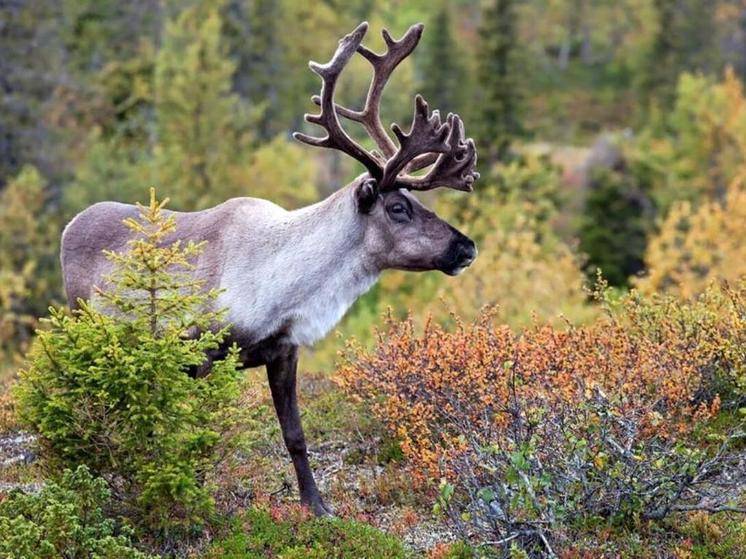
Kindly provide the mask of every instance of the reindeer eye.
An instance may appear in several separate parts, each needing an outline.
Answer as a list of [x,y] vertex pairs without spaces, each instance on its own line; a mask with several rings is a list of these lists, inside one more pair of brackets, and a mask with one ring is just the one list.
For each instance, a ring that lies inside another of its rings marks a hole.
[[388,212],[392,219],[396,221],[403,222],[407,222],[411,220],[411,211],[409,207],[404,203],[400,202],[396,202],[387,207]]

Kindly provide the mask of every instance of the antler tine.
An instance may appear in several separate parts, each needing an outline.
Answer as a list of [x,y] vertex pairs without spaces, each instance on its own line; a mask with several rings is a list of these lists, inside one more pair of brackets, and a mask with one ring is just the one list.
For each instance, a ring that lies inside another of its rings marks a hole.
[[399,177],[397,182],[404,188],[421,191],[428,190],[443,186],[468,192],[473,191],[473,182],[481,176],[474,170],[477,162],[477,154],[474,142],[471,138],[466,138],[463,123],[459,116],[455,114],[449,114],[447,120],[450,131],[448,138],[449,149],[439,156],[431,170],[425,175],[421,177],[403,176]]
[[383,172],[382,166],[375,158],[352,139],[344,130],[339,121],[334,100],[334,93],[337,81],[344,68],[360,46],[368,27],[367,22],[363,22],[352,32],[341,39],[338,47],[331,60],[325,64],[310,62],[309,66],[312,71],[321,77],[322,81],[321,96],[314,96],[314,100],[321,106],[321,111],[319,115],[307,114],[304,117],[307,122],[321,126],[326,130],[327,136],[323,138],[314,137],[298,132],[293,132],[293,137],[297,140],[313,146],[340,150],[356,159],[363,164],[374,179],[381,179]]
[[[340,150],[361,162],[376,181],[380,192],[401,188],[412,190],[428,190],[442,186],[470,192],[479,175],[475,170],[477,155],[473,140],[465,137],[463,123],[458,115],[449,114],[443,123],[438,110],[430,112],[427,104],[419,94],[415,99],[414,117],[409,132],[405,133],[394,123],[391,128],[399,144],[398,148],[383,126],[380,119],[380,100],[387,81],[394,70],[417,46],[423,30],[423,24],[413,25],[398,42],[384,29],[382,33],[387,49],[384,54],[377,54],[361,44],[369,26],[364,21],[351,33],[342,38],[331,60],[325,64],[310,62],[309,67],[322,78],[321,94],[311,98],[322,109],[318,115],[305,114],[306,121],[323,127],[327,133],[326,137],[320,138],[296,132],[292,135],[298,140],[313,146]],[[341,72],[357,51],[372,64],[373,73],[363,110],[357,111],[335,104],[334,91]],[[348,135],[341,126],[339,116],[361,123],[377,144],[382,153],[367,151]],[[408,174],[426,167],[432,167],[423,177]]]
[[400,172],[413,160],[419,156],[430,153],[446,153],[451,149],[448,140],[453,134],[451,130],[452,126],[450,122],[442,123],[439,111],[429,112],[428,105],[421,96],[417,95],[415,99],[415,107],[413,121],[409,133],[404,133],[396,123],[391,126],[393,132],[399,142],[399,149],[386,163],[379,187],[381,192],[399,187],[397,178]]
[[411,173],[425,168],[435,163],[440,155],[439,153],[428,153],[420,156],[414,159],[406,166],[405,171]]
[[[373,73],[363,109],[358,111],[337,105],[336,109],[338,114],[353,121],[362,124],[369,135],[374,140],[386,159],[391,158],[396,152],[396,146],[386,131],[380,120],[380,104],[383,91],[391,75],[398,65],[413,52],[419,42],[424,28],[424,24],[418,23],[410,27],[400,40],[394,40],[386,28],[382,30],[382,36],[387,47],[387,51],[382,54],[377,54],[361,44],[356,51],[369,61],[373,68]],[[316,104],[320,104],[321,99],[317,96],[313,99]]]

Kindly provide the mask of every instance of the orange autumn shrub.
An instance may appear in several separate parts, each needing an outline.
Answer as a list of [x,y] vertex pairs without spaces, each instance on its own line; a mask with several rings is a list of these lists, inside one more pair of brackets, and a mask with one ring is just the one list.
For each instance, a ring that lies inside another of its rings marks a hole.
[[507,403],[514,392],[526,404],[528,415],[542,413],[547,408],[570,406],[587,398],[594,391],[613,396],[618,414],[633,413],[640,417],[640,429],[661,436],[675,435],[691,430],[694,419],[708,417],[711,407],[693,402],[701,381],[692,356],[653,340],[634,336],[612,322],[600,322],[591,326],[558,330],[549,326],[536,326],[517,335],[506,326],[494,326],[489,313],[484,313],[476,322],[460,325],[452,332],[430,322],[419,337],[411,320],[400,322],[389,320],[386,331],[378,334],[378,348],[371,354],[352,349],[338,374],[339,383],[348,392],[371,403],[372,410],[400,440],[404,453],[417,467],[416,472],[424,478],[447,475],[449,453],[457,454],[464,443],[463,431],[455,427],[454,417],[466,418],[476,429],[489,427],[499,431],[509,426],[512,412]]
[[701,388],[698,399],[711,399],[717,395],[721,397],[725,405],[731,408],[740,407],[746,402],[746,275],[732,282],[712,282],[699,294],[685,300],[669,293],[656,293],[644,296],[636,290],[616,302],[602,295],[604,305],[614,321],[635,336],[644,337],[688,355],[701,377]]
[[600,518],[633,523],[637,519],[661,519],[678,510],[726,510],[742,497],[739,456],[729,450],[744,434],[736,431],[703,445],[697,439],[705,421],[717,413],[721,403],[714,377],[732,379],[743,363],[743,308],[733,303],[733,294],[724,290],[698,307],[671,300],[642,301],[631,296],[608,307],[609,315],[588,326],[560,328],[537,324],[519,334],[495,323],[488,311],[472,323],[457,322],[454,331],[428,322],[420,334],[412,321],[388,320],[372,352],[350,345],[337,380],[348,393],[368,403],[373,413],[400,442],[414,479],[429,488],[441,479],[435,505],[458,535],[476,545],[518,549],[531,557],[555,556],[554,549],[572,540],[573,524]]

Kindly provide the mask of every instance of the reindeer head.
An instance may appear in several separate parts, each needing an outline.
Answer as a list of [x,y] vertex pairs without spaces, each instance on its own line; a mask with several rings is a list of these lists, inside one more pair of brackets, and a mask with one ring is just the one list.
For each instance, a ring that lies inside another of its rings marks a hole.
[[[374,53],[361,44],[369,24],[363,22],[351,33],[342,38],[332,59],[327,64],[309,63],[310,68],[322,78],[321,95],[311,98],[322,109],[318,115],[305,114],[305,121],[324,127],[327,137],[319,138],[296,132],[294,138],[313,146],[339,150],[349,155],[364,165],[368,172],[348,186],[354,190],[358,212],[364,225],[367,248],[380,267],[410,270],[440,270],[451,275],[457,275],[475,259],[477,251],[474,242],[442,220],[418,201],[410,192],[445,187],[470,192],[479,174],[474,171],[477,157],[473,140],[465,137],[463,123],[457,114],[449,114],[443,122],[437,110],[431,112],[421,96],[416,95],[413,121],[408,133],[395,124],[391,126],[397,145],[385,130],[380,119],[380,101],[383,90],[392,72],[417,46],[423,30],[423,24],[413,25],[398,42],[384,29],[382,34],[388,50],[383,54]],[[359,111],[340,106],[333,101],[337,81],[345,66],[357,51],[373,66],[373,75],[364,106]],[[339,120],[340,116],[361,124],[381,152],[366,150],[344,131]],[[423,174],[412,174],[427,169]]]

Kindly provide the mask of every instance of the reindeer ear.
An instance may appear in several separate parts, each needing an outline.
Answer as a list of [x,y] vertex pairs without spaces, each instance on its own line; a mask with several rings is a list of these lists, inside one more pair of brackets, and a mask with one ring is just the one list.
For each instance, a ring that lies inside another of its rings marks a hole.
[[356,188],[356,198],[359,212],[365,214],[370,212],[378,199],[379,193],[377,181],[371,177],[362,181]]

